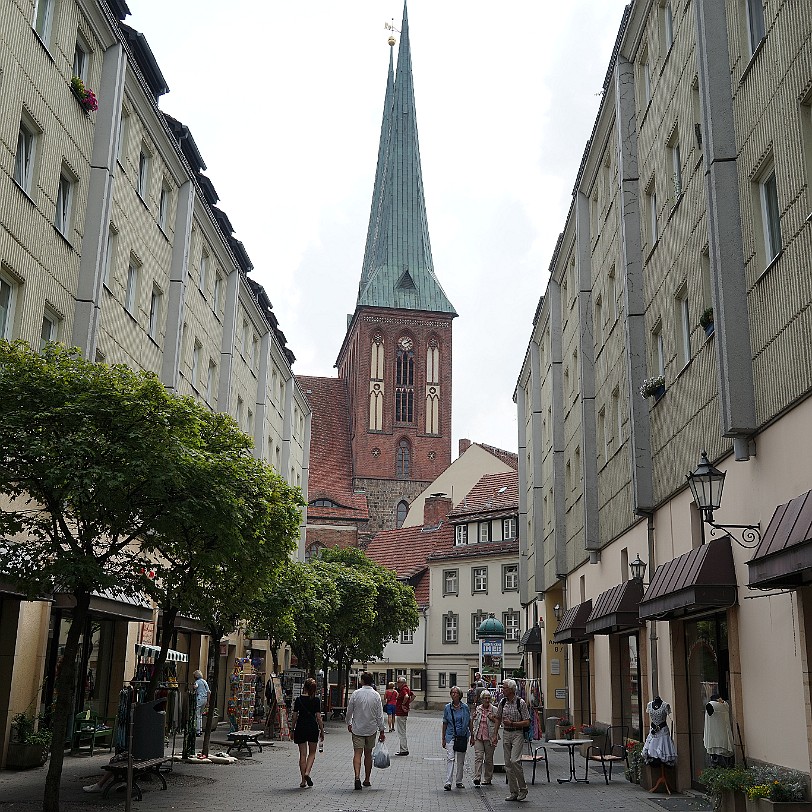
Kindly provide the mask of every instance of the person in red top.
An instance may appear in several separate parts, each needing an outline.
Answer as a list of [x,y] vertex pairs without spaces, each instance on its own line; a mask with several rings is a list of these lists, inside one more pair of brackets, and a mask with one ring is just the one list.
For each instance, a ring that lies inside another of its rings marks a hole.
[[395,754],[398,756],[405,756],[409,754],[406,730],[407,719],[410,705],[415,695],[408,686],[405,677],[399,676],[397,682],[397,686],[398,694],[396,702],[395,714],[396,720],[396,728],[399,738],[399,751]]
[[386,688],[384,702],[384,710],[388,717],[389,727],[389,732],[395,732],[395,715],[398,692],[395,688],[394,682],[389,682]]

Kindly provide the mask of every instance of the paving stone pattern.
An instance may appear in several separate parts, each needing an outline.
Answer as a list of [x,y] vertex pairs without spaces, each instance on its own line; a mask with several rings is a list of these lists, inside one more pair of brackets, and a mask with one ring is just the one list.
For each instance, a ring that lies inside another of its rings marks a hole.
[[[440,744],[441,721],[439,712],[421,711],[411,712],[408,723],[410,756],[396,758],[396,735],[388,736],[392,765],[386,770],[372,769],[372,787],[354,791],[351,742],[345,724],[328,722],[324,754],[318,755],[312,774],[314,788],[299,789],[298,750],[291,742],[279,742],[232,765],[178,763],[167,777],[168,791],[162,792],[159,780],[142,782],[143,801],[131,804],[135,812],[204,809],[208,812],[256,812],[260,810],[295,810],[301,812],[435,812],[439,808],[453,812],[496,812],[510,808],[530,811],[583,812],[587,810],[638,812],[675,812],[710,809],[702,796],[684,795],[667,798],[651,795],[618,774],[607,787],[600,771],[590,770],[590,784],[557,784],[556,778],[568,775],[567,751],[549,746],[551,783],[545,783],[543,765],[537,770],[536,785],[529,785],[531,768],[525,765],[529,794],[525,803],[508,802],[504,774],[497,771],[491,787],[474,787],[469,773],[473,765],[473,751],[468,752],[464,790],[444,791],[445,756]],[[110,755],[66,757],[61,796],[63,812],[84,812],[103,809],[124,809],[124,794],[111,792],[107,799],[82,793],[82,786],[96,780]],[[0,771],[0,812],[31,812],[40,809],[46,771],[42,768],[29,771]],[[583,759],[578,758],[578,774],[583,775]],[[225,743],[224,731],[215,737]]]

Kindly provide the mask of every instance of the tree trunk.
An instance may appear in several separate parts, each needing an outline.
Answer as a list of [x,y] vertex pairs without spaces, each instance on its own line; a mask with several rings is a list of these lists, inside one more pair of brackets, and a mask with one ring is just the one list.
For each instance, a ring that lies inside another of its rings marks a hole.
[[271,648],[272,665],[274,674],[278,674],[279,670],[278,649],[280,644],[277,640],[270,636],[269,641]]
[[76,606],[73,612],[63,653],[63,657],[55,681],[56,699],[52,717],[52,740],[50,761],[46,778],[43,805],[44,812],[60,812],[60,784],[64,758],[64,745],[68,732],[68,724],[73,706],[76,680],[76,658],[79,651],[79,640],[85,628],[89,608],[90,593],[75,593]]
[[160,651],[147,687],[146,694],[146,701],[154,701],[160,679],[163,675],[166,661],[175,621],[178,611],[176,607],[171,607],[162,611],[161,626],[161,644]]
[[206,715],[202,753],[204,757],[208,757],[210,740],[217,703],[217,695],[219,686],[220,660],[219,643],[224,634],[224,629],[210,629],[212,644],[215,648],[214,665],[212,680],[212,684],[209,685],[210,690],[209,701],[209,709]]

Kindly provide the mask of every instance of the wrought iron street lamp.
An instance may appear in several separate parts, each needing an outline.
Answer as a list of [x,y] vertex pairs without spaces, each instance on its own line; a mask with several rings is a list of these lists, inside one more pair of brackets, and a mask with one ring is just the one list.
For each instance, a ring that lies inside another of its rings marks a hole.
[[638,553],[636,559],[629,564],[631,575],[633,579],[642,583],[645,575],[647,564],[640,559],[639,554]]
[[563,610],[560,604],[556,603],[553,608],[553,612],[555,617],[557,621],[560,621],[563,614]]
[[[701,515],[701,540],[705,543],[705,534],[704,525],[708,524],[711,528],[711,536],[715,535],[714,530],[720,530],[726,533],[742,547],[755,547],[761,540],[759,525],[744,525],[740,524],[722,525],[714,522],[713,513],[720,508],[726,473],[716,469],[709,461],[706,453],[703,449],[698,467],[686,477],[696,505]],[[740,531],[742,538],[736,538],[735,531]]]

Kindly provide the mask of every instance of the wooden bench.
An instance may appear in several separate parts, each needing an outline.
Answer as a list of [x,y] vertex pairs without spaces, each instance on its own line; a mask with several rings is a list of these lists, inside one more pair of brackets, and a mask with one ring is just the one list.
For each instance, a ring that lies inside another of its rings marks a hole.
[[108,746],[108,750],[112,751],[115,717],[107,719],[100,717],[89,710],[74,716],[73,745],[73,750],[79,750],[83,740],[89,740],[90,746],[90,755],[93,755],[97,739],[105,742]]
[[[161,765],[169,761],[165,756],[151,759],[133,762],[133,777],[132,788],[136,800],[142,800],[142,791],[137,782],[137,778],[148,773],[154,773],[160,778],[163,790],[167,790],[167,783],[160,769]],[[101,768],[113,774],[113,781],[109,782],[102,793],[103,798],[107,796],[112,787],[126,780],[128,768],[127,760],[106,765]]]
[[259,740],[262,731],[236,731],[228,734],[229,744],[226,753],[230,754],[231,749],[236,748],[239,753],[243,748],[247,749],[249,757],[252,756],[251,744],[258,748],[260,753],[262,752],[262,746]]

